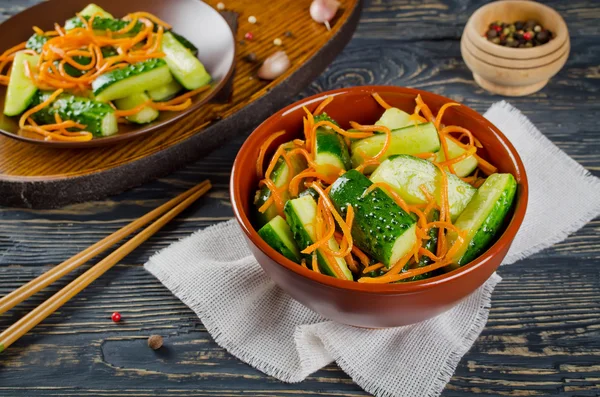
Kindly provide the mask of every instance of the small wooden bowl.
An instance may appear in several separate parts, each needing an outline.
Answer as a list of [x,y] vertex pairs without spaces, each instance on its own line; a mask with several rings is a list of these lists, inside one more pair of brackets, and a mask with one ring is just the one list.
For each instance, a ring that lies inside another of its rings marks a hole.
[[325,111],[344,128],[348,128],[350,120],[368,125],[379,118],[384,111],[372,96],[373,91],[379,93],[388,104],[409,112],[413,112],[415,97],[420,94],[434,113],[451,100],[429,92],[408,88],[388,86],[361,86],[328,91],[299,101],[275,113],[260,125],[248,138],[239,151],[233,166],[230,187],[231,200],[234,213],[243,231],[250,249],[258,262],[271,279],[293,298],[325,317],[340,323],[369,328],[380,328],[406,325],[426,320],[450,309],[471,294],[485,282],[502,262],[525,216],[528,197],[528,186],[525,168],[516,150],[505,136],[485,118],[467,106],[451,107],[444,115],[444,122],[468,128],[485,147],[477,152],[496,165],[500,172],[512,173],[519,183],[512,217],[496,242],[482,255],[470,263],[451,272],[421,281],[393,284],[366,284],[338,279],[314,272],[291,261],[274,250],[259,236],[251,221],[255,208],[252,202],[258,183],[256,165],[261,146],[274,132],[283,130],[287,132],[272,143],[271,152],[280,144],[302,136],[303,106],[312,111],[329,95],[336,99],[328,105]]
[[[548,6],[533,1],[511,0],[492,2],[480,8],[468,20],[461,39],[461,52],[463,59],[473,74],[475,81],[483,88],[493,93],[509,96],[523,96],[539,91],[564,65],[570,52],[570,43],[567,26],[560,14]],[[519,20],[524,20],[535,19],[554,33],[554,38],[545,44],[530,48],[511,48],[491,43],[484,35],[491,22],[498,20],[510,23]]]

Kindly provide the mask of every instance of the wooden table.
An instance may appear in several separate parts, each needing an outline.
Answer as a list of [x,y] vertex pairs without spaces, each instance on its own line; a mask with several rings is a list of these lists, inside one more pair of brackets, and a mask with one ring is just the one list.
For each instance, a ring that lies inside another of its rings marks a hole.
[[[366,395],[335,365],[328,366],[297,385],[284,384],[253,369],[218,347],[196,316],[141,267],[151,254],[198,229],[228,219],[232,215],[228,197],[229,170],[242,138],[172,175],[109,199],[48,211],[0,209],[0,295],[11,290],[119,228],[203,178],[211,178],[216,186],[211,193],[118,265],[0,356],[0,395],[7,396],[348,396]],[[463,359],[442,396],[505,395],[600,396],[600,219],[595,220],[560,244],[498,272],[505,280],[496,288],[488,325],[469,353]],[[448,0],[443,1],[375,0],[366,2],[362,20],[353,41],[320,78],[307,87],[301,96],[339,87],[363,84],[390,84],[417,87],[451,97],[482,112],[501,98],[484,92],[473,81],[459,54],[459,38],[466,19],[484,1]],[[528,97],[510,99],[554,142],[593,173],[600,177],[600,27],[600,1],[547,1],[564,16],[571,31],[572,53],[566,66],[543,91]],[[58,289],[63,282],[0,317],[0,329],[4,329]],[[0,14],[3,19],[38,1],[34,0],[0,0]],[[155,352],[145,346],[148,334],[163,334],[168,348]],[[120,311],[124,320],[117,325],[109,319],[113,311]]]

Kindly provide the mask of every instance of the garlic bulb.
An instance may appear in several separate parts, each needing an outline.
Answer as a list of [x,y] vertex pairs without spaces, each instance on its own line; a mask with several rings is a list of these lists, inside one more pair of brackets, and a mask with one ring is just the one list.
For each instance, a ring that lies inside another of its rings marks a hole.
[[328,30],[330,30],[329,22],[334,18],[338,10],[340,3],[336,0],[313,0],[310,7],[310,14],[313,20],[319,23],[324,23],[327,27]]
[[266,59],[261,66],[257,73],[258,77],[265,80],[273,80],[280,76],[289,68],[291,64],[289,59],[287,55],[284,51],[277,51]]

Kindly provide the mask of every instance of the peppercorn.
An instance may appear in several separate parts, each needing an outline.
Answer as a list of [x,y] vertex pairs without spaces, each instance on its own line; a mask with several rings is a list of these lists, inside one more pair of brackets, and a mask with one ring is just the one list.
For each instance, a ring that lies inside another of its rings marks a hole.
[[246,40],[252,40],[253,38],[253,33],[251,32],[247,32],[244,36]]
[[514,24],[516,30],[521,30],[523,29],[524,23],[521,21],[516,21]]
[[163,338],[159,335],[151,335],[148,339],[148,346],[154,350],[156,350],[162,347],[163,343]]
[[255,53],[254,52],[250,52],[252,53],[247,54],[245,58],[246,61],[252,63],[256,62],[257,61],[257,57]]
[[550,35],[548,31],[542,31],[536,34],[536,39],[540,44],[544,44],[548,42],[550,39]]
[[523,34],[523,38],[528,41],[530,41],[532,39],[533,35],[530,31],[528,31]]
[[111,316],[112,321],[115,322],[120,322],[122,317],[121,318],[121,314],[118,312],[114,312]]
[[284,36],[288,38],[293,37],[293,33],[290,31],[286,31],[285,33],[284,31]]
[[530,19],[525,22],[524,28],[527,30],[533,29],[538,23],[537,21],[533,19]]
[[498,33],[497,31],[493,29],[489,29],[486,33],[487,38],[490,39],[494,39],[492,38],[497,37]]

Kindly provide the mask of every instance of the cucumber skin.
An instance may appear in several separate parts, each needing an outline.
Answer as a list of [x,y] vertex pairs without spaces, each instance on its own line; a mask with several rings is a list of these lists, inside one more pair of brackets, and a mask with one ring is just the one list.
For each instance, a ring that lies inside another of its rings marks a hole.
[[466,251],[457,263],[460,267],[475,259],[489,247],[491,242],[495,239],[503,224],[506,216],[510,210],[516,193],[517,185],[514,176],[510,175],[512,180],[510,184],[502,193],[500,197],[496,202],[492,210],[470,242]]
[[185,37],[171,30],[170,32],[177,41],[178,41],[185,47],[195,56],[196,56],[198,52],[198,48]]
[[[262,227],[277,215],[277,211],[274,204],[271,204],[263,214],[258,211],[257,210],[255,219],[258,227]],[[262,186],[256,193],[254,201],[256,209],[260,208],[269,198],[271,194],[270,189],[266,186]],[[305,159],[301,155],[290,157],[291,162],[294,167],[292,173],[294,177],[296,175],[307,167]],[[277,187],[282,187],[277,182],[287,164],[281,157],[275,166],[270,178],[275,182]],[[283,201],[286,202],[289,198],[289,193],[285,192],[282,196]]]
[[318,201],[319,197],[319,194],[314,188],[310,187],[300,193],[299,193],[298,197],[310,196],[316,201]]
[[[114,32],[118,31],[129,25],[131,21],[127,21],[119,19],[100,17],[95,17],[92,24],[92,29],[103,32],[107,30]],[[84,24],[79,17],[74,17],[66,20],[64,27],[66,31],[68,31],[77,28],[83,28]],[[141,22],[137,22],[134,27],[122,36],[133,36],[141,32],[144,26]],[[88,22],[91,17],[87,16],[83,16]]]
[[[212,78],[205,68],[203,64],[178,40],[170,32],[166,32],[163,36],[161,46],[162,51],[165,53],[165,60],[174,78],[183,86],[189,90],[194,90],[210,83]],[[198,69],[192,71],[193,68]]]
[[345,219],[348,204],[352,205],[354,212],[354,223],[352,229],[352,235],[354,242],[358,247],[389,267],[392,250],[397,238],[415,224],[415,220],[403,210],[384,192],[380,188],[376,188],[363,198],[364,191],[372,184],[367,177],[355,170],[349,170],[337,179],[331,187],[329,195],[334,205]]
[[36,33],[30,37],[26,43],[26,49],[29,49],[34,51],[39,54],[41,52],[44,45],[50,38],[46,36],[40,35]]
[[[66,93],[60,95],[51,105],[33,114],[31,118],[39,124],[51,124],[55,123],[54,113],[58,113],[63,120],[72,120],[82,124],[86,125],[86,131],[90,132],[95,136],[106,136],[106,132],[102,130],[104,118],[111,114],[115,117],[115,121],[114,125],[117,126],[114,110],[107,104],[86,98],[74,96]],[[33,106],[43,102],[52,93],[44,92],[39,92],[34,97]],[[109,134],[117,131],[111,131]]]
[[[148,72],[156,70],[160,68],[167,68],[167,63],[162,59],[158,58],[154,58],[145,61],[132,64],[120,69],[116,69],[102,75],[95,79],[92,84],[93,92],[94,96],[98,97],[109,88],[118,83],[130,78],[141,75]],[[128,93],[133,94],[137,92],[142,92],[155,87],[156,86],[150,87],[139,87],[139,91]],[[106,99],[102,98],[102,101],[107,100],[118,99],[116,98]],[[157,84],[157,86],[163,85],[161,81],[161,84]]]
[[[294,238],[300,250],[301,251],[314,243],[306,231],[301,221],[297,216],[290,199],[286,204],[284,208],[284,212],[286,215],[286,220],[292,232]],[[327,263],[325,256],[322,254],[320,249],[316,249],[317,262],[322,273],[337,278],[336,274],[331,270]],[[302,254],[301,252],[302,257],[306,259],[307,263],[311,263],[312,258],[312,254]],[[352,273],[347,269],[342,268],[342,270],[352,281]]]
[[[273,226],[270,222],[261,228],[258,233],[263,239],[266,242],[274,249],[282,255],[296,263],[300,263],[301,258],[299,250],[295,246],[296,250],[294,251],[292,250],[283,243],[280,238],[277,232]],[[285,225],[287,227],[290,234],[289,238],[295,244],[294,238],[288,224],[282,219],[281,220]]]
[[[315,151],[316,155],[315,162],[319,164],[318,154],[321,153],[333,156],[340,161],[341,168],[345,170],[352,168],[352,164],[350,158],[349,149],[343,137],[338,134],[334,131],[323,126],[316,129],[316,134]],[[325,112],[323,112],[313,117],[315,124],[321,121],[328,121],[339,127],[339,124]],[[317,172],[324,172],[322,170],[317,169]],[[326,165],[334,165],[328,163]]]
[[103,9],[99,6],[93,3],[89,3],[80,13],[80,15],[90,17],[95,14],[99,14],[99,16],[107,18],[114,18],[112,14],[109,13]]

